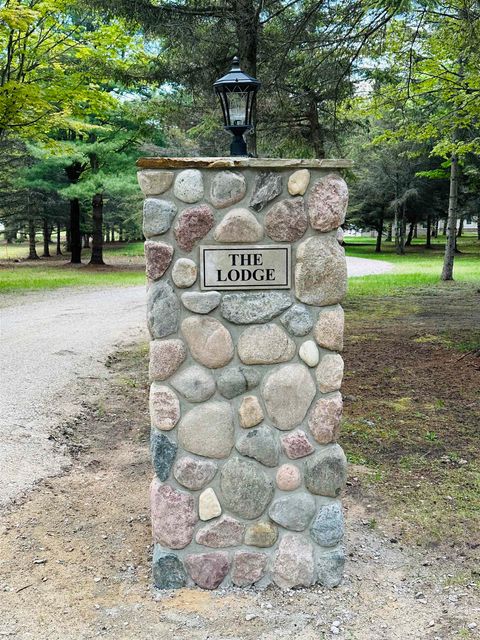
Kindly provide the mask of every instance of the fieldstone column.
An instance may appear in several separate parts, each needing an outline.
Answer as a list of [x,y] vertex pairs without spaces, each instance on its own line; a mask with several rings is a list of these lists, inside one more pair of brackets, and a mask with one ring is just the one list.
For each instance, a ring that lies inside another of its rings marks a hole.
[[344,524],[340,495],[346,483],[346,457],[337,442],[342,411],[342,358],[344,315],[340,304],[346,292],[347,275],[344,251],[337,239],[337,230],[344,221],[348,198],[347,186],[339,171],[351,165],[345,160],[270,160],[238,158],[154,158],[139,160],[138,180],[145,197],[143,218],[148,285],[148,325],[150,333],[150,381],[151,451],[154,474],[150,495],[154,545],[153,576],[157,588],[170,589],[194,584],[204,588],[275,584],[282,588],[305,587],[318,583],[331,588],[341,581],[345,556],[342,544]]

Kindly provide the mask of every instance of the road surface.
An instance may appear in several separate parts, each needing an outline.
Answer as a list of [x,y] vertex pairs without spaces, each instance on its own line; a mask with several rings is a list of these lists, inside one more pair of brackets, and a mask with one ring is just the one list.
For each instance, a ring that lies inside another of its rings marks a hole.
[[[1,372],[0,387],[0,505],[5,504],[22,494],[43,478],[59,473],[70,461],[66,451],[52,439],[52,434],[58,426],[68,422],[81,412],[81,390],[88,396],[89,380],[106,376],[105,360],[109,353],[124,344],[148,338],[145,326],[145,288],[140,286],[97,289],[67,289],[23,295],[13,298],[0,310],[1,328],[0,353]],[[349,277],[389,271],[392,266],[384,262],[355,258],[347,258]]]

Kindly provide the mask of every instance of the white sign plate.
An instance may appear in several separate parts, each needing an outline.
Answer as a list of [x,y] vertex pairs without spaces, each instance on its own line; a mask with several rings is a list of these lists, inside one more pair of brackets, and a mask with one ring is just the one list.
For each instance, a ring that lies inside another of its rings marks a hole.
[[291,245],[255,245],[251,246],[237,245],[224,245],[222,246],[200,246],[200,263],[201,281],[200,286],[202,290],[240,290],[271,289],[289,289],[291,285]]

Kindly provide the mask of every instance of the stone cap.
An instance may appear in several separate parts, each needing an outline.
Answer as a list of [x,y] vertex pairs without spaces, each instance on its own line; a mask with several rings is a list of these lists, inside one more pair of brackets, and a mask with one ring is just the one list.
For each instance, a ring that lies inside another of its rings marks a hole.
[[137,160],[137,167],[144,169],[166,169],[199,168],[211,169],[243,167],[244,168],[267,169],[299,168],[314,169],[345,169],[353,167],[353,161],[346,159],[292,159],[270,158],[226,157],[153,157],[149,158],[141,158]]

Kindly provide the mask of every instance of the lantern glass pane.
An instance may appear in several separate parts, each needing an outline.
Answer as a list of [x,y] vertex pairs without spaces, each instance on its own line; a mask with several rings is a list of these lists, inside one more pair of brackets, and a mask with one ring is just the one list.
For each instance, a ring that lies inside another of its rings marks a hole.
[[228,100],[230,123],[231,126],[244,126],[246,124],[246,105],[248,96],[248,92],[234,91],[228,93]]

